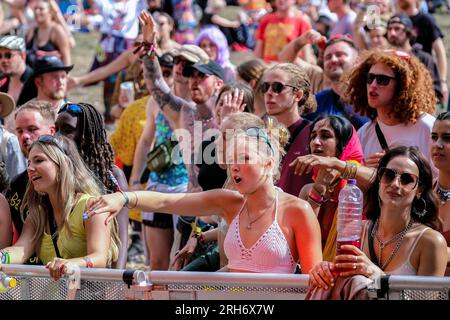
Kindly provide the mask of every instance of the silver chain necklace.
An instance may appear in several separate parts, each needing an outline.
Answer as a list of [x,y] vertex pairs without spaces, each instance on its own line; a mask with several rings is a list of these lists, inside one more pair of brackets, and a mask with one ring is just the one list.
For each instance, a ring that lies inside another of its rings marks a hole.
[[[259,220],[261,218],[266,214],[267,210],[266,208],[263,212],[263,213],[258,216],[254,219],[253,220],[251,219],[247,204],[247,202],[245,202],[245,207],[248,219],[249,219],[249,223],[248,223],[246,228],[248,229],[252,229],[252,224]],[[275,198],[273,203],[275,203],[275,211],[276,209],[278,197],[278,192],[276,192]],[[271,204],[270,209],[272,206]]]
[[[396,255],[408,230],[412,227],[413,223],[412,219],[410,219],[406,227],[401,232],[397,234],[392,238],[387,241],[383,242],[380,238],[378,234],[378,230],[379,220],[377,219],[375,226],[372,231],[372,236],[376,239],[379,249],[378,265],[380,266],[381,270],[385,271],[384,270]],[[383,265],[381,265],[383,249],[388,245],[395,241],[397,241],[394,249],[391,254],[388,258]]]

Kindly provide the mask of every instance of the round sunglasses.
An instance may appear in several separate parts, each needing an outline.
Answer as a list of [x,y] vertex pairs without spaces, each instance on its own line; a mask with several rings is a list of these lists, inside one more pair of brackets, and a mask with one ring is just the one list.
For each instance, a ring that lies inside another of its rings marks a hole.
[[405,172],[403,173],[399,173],[394,169],[383,167],[378,170],[378,173],[379,179],[382,184],[391,184],[399,176],[399,180],[402,187],[408,190],[412,190],[417,186],[419,179],[415,174]]

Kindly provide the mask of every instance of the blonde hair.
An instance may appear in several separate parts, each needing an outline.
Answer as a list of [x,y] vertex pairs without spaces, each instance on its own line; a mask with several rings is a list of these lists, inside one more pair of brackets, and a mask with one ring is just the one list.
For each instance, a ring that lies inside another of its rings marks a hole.
[[245,131],[250,128],[257,128],[262,129],[266,132],[268,140],[272,149],[272,152],[266,148],[260,150],[267,150],[265,156],[273,157],[278,160],[274,168],[273,177],[275,181],[279,178],[281,161],[280,161],[285,154],[285,150],[284,148],[288,142],[289,138],[289,132],[286,127],[281,124],[275,119],[273,117],[267,116],[264,120],[251,113],[243,112],[233,113],[226,117],[222,123],[228,122],[232,124],[232,129],[234,130]]
[[270,67],[270,68],[265,71],[265,75],[269,72],[277,70],[281,70],[287,73],[289,77],[289,81],[288,84],[294,86],[296,89],[293,90],[301,90],[303,93],[303,97],[298,103],[299,114],[309,113],[315,111],[317,105],[314,96],[311,91],[310,79],[305,69],[297,64],[289,63],[280,63]]
[[[56,138],[51,142],[41,142],[37,140],[32,143],[29,150],[35,147],[39,147],[46,156],[58,167],[56,179],[57,181],[57,198],[61,201],[63,209],[62,223],[61,230],[67,228],[69,234],[73,234],[69,222],[69,217],[81,194],[88,194],[94,196],[100,196],[99,182],[86,166],[80,156],[74,143],[69,138],[62,137]],[[52,210],[48,195],[35,191],[32,182],[28,181],[24,199],[20,208],[22,217],[28,208],[28,217],[34,229],[32,240],[38,247],[48,223],[48,209]],[[108,260],[117,261],[120,243],[118,232],[117,222],[114,221],[111,231],[111,242],[108,254]]]

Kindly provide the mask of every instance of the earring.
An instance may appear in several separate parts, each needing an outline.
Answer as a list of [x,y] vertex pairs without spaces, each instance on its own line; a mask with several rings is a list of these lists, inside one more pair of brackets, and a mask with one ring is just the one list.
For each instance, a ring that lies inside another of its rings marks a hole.
[[[426,203],[425,199],[421,198],[415,198],[415,200],[418,200],[413,202],[413,207],[412,209],[413,213],[414,213],[421,218],[423,218],[427,212]],[[420,205],[418,205],[420,199]]]

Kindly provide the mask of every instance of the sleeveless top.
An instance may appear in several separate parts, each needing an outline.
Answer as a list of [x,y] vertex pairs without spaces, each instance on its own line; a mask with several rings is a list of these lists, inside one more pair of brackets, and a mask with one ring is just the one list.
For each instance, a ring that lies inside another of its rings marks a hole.
[[[170,186],[179,186],[177,185],[188,183],[188,177],[186,168],[180,155],[180,157],[176,160],[181,162],[178,164],[173,164],[164,171],[160,172],[150,172],[150,180],[154,182],[164,184]],[[169,123],[162,113],[158,112],[155,122],[155,146],[160,144],[166,140],[171,139],[172,135],[172,130]]]
[[[77,202],[69,216],[69,223],[72,234],[69,234],[67,227],[60,230],[57,242],[57,245],[62,258],[67,259],[82,257],[87,255],[87,248],[86,233],[82,217],[82,215],[85,209],[87,200],[93,196],[87,194],[83,194],[79,198]],[[52,239],[50,235],[45,232],[42,237],[38,255],[43,264],[45,264],[51,261],[56,257],[56,253]]]
[[[410,260],[411,256],[418,242],[424,233],[426,231],[431,228],[427,227],[426,226],[419,234],[414,241],[410,249],[406,260],[402,265],[395,269],[388,272],[385,272],[391,275],[417,275],[417,270],[411,265]],[[364,245],[362,245],[360,250],[363,250]],[[366,230],[364,231],[367,231],[367,227]]]
[[246,248],[241,240],[239,219],[245,205],[245,202],[238,213],[229,226],[228,231],[224,240],[224,250],[228,260],[228,267],[231,269],[236,269],[248,272],[267,273],[274,273],[293,274],[296,267],[296,263],[293,258],[287,241],[277,221],[278,203],[278,192],[277,190],[275,201],[275,216],[274,220],[263,235],[249,248]]
[[[51,40],[49,36],[49,38],[47,42],[42,46],[38,46],[37,42],[38,32],[38,28],[35,28],[33,32],[33,36],[27,44],[26,47],[28,49],[32,49],[44,51],[46,52],[59,51],[59,49]],[[50,32],[50,36],[53,30],[53,28]]]

